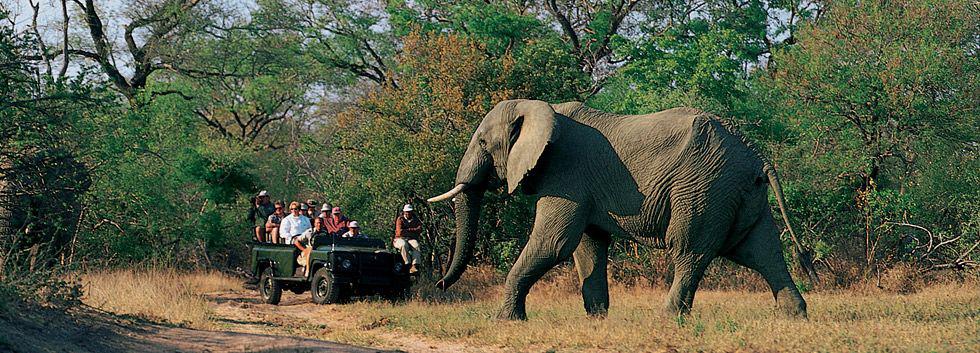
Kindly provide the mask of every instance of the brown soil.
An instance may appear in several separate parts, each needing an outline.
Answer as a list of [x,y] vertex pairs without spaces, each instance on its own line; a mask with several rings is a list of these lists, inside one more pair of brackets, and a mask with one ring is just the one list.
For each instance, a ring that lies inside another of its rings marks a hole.
[[121,317],[86,307],[77,308],[66,311],[21,305],[7,309],[5,313],[0,313],[0,352],[231,352],[350,352],[354,353],[383,352],[379,350],[311,339],[255,333],[198,330],[164,325],[133,318]]
[[312,303],[309,292],[297,295],[287,291],[283,293],[282,299],[279,305],[270,305],[262,303],[256,291],[243,289],[233,291],[209,294],[208,298],[217,317],[216,320],[232,331],[253,333],[294,332],[309,336],[330,336],[344,331],[354,333],[371,342],[370,345],[399,351],[439,353],[502,352],[499,347],[476,347],[454,342],[438,340],[388,328],[383,321],[366,324],[359,318],[350,316],[332,305],[317,305]]
[[[211,321],[212,331],[175,326],[133,317],[117,315],[86,306],[63,310],[22,305],[0,312],[0,352],[243,352],[429,352],[433,353],[502,352],[499,347],[474,347],[459,343],[443,341],[387,328],[385,322],[365,323],[331,305],[316,305],[311,302],[309,293],[297,294],[284,292],[280,305],[263,304],[255,290],[241,289],[205,294],[213,314]],[[309,338],[313,337],[330,339],[340,335],[343,341],[382,348],[369,348]]]

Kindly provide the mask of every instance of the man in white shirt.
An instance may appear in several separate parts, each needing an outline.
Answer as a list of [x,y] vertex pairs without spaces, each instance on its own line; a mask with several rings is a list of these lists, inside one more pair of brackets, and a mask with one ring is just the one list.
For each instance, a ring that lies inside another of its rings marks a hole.
[[300,205],[299,203],[294,201],[289,206],[290,214],[282,219],[279,230],[279,236],[284,240],[284,244],[293,244],[293,238],[301,234],[305,231],[312,228],[312,226],[309,218],[301,214]]

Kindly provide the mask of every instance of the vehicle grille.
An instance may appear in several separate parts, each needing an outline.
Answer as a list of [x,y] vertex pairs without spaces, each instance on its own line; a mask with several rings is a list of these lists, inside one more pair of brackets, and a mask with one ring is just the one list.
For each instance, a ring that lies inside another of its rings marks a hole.
[[362,273],[369,274],[386,274],[392,271],[394,263],[390,254],[380,253],[375,253],[371,254],[359,254],[359,262]]

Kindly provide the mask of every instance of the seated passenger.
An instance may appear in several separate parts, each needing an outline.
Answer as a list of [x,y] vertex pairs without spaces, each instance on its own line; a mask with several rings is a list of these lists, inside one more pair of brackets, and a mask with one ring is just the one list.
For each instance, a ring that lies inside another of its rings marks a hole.
[[404,205],[402,214],[395,220],[395,237],[393,241],[393,246],[400,251],[405,265],[411,265],[409,273],[414,273],[418,272],[417,266],[420,258],[419,242],[418,241],[423,230],[423,226],[421,222],[415,214],[411,204]]
[[279,237],[283,240],[285,244],[293,244],[293,238],[312,228],[309,218],[301,214],[300,204],[294,201],[290,203],[289,209],[291,214],[283,218],[279,230]]
[[315,231],[320,232],[326,232],[326,220],[330,217],[330,213],[332,208],[329,204],[323,204],[320,210],[319,214],[316,218],[320,220],[320,227]]
[[297,259],[297,266],[304,267],[304,276],[309,276],[309,263],[311,256],[310,256],[313,249],[311,243],[314,236],[314,232],[313,229],[308,229],[299,235],[293,238],[293,245],[298,248],[301,252]]
[[260,242],[272,241],[266,231],[265,223],[269,215],[274,213],[273,205],[267,191],[263,190],[257,195],[257,202],[255,206],[255,217],[252,218],[256,239]]
[[308,217],[312,219],[317,217],[317,213],[316,206],[317,202],[316,201],[312,199],[308,199],[306,202],[307,206],[308,204],[308,209],[306,213],[304,214]]
[[359,225],[357,221],[351,221],[349,224],[349,230],[342,235],[343,238],[368,238],[368,236],[360,232]]
[[343,215],[340,207],[333,207],[331,217],[328,218],[325,226],[328,234],[334,236],[339,236],[347,232],[349,227],[349,222],[348,218]]
[[268,216],[265,226],[266,230],[266,234],[270,234],[269,241],[272,243],[277,243],[280,241],[279,236],[279,228],[281,224],[282,219],[286,216],[283,208],[284,204],[280,201],[275,202],[275,209],[274,213]]

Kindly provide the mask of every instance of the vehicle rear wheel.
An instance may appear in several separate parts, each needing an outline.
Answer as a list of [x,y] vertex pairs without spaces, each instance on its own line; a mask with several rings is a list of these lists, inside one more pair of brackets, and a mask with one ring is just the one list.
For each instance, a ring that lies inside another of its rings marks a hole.
[[317,270],[315,273],[311,282],[312,301],[317,304],[329,304],[338,303],[341,298],[341,288],[335,283],[333,283],[333,274],[325,267]]
[[282,293],[282,288],[281,283],[274,278],[274,272],[271,267],[267,267],[263,271],[260,277],[258,289],[263,301],[268,304],[277,305],[280,301]]

